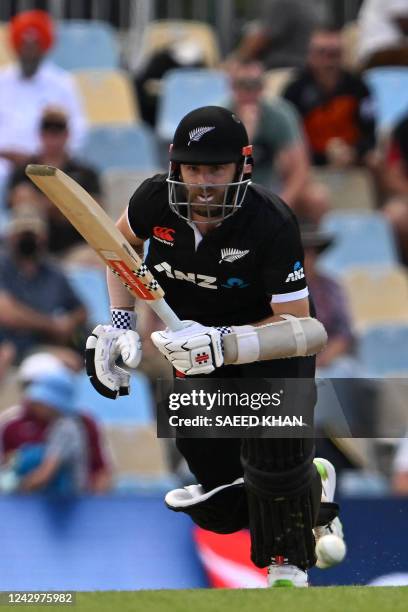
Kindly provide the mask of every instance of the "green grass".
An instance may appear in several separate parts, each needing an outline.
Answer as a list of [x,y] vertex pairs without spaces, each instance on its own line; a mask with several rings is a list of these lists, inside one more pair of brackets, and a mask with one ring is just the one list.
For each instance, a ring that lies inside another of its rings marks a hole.
[[[274,612],[391,612],[408,611],[408,587],[316,587],[308,589],[209,590],[203,589],[178,591],[174,590],[123,592],[109,592],[77,593],[76,606],[59,606],[59,609],[75,612],[131,612]],[[1,606],[0,612],[4,610],[29,609],[48,612],[55,606]]]

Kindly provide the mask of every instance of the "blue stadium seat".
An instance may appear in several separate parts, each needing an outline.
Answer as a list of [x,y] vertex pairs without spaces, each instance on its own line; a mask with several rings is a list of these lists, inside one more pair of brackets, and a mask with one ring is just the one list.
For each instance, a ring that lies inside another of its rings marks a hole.
[[49,57],[54,63],[67,70],[92,69],[118,69],[120,60],[119,47],[115,35],[114,29],[107,23],[100,21],[71,20],[61,22],[57,31],[56,44]]
[[108,126],[93,128],[88,135],[81,151],[81,156],[85,161],[94,166],[101,172],[111,169],[134,170],[148,170],[155,169],[160,166],[155,138],[151,129],[144,125],[113,127]]
[[230,89],[227,75],[220,71],[208,69],[175,69],[168,72],[163,79],[163,89],[158,112],[157,131],[159,138],[166,142],[171,142],[177,125],[184,115],[196,108],[208,105],[221,105],[229,96]]
[[333,234],[336,242],[319,258],[319,266],[330,275],[340,275],[353,266],[367,265],[395,266],[398,260],[396,247],[392,231],[388,223],[381,214],[364,211],[358,212],[336,211],[327,214],[322,223],[322,228]]
[[106,281],[106,275],[104,269],[88,268],[87,267],[71,266],[66,271],[71,284],[82,300],[88,311],[89,320],[91,324],[97,324],[108,323],[110,320],[110,312]]
[[376,110],[380,129],[389,129],[407,112],[408,106],[408,67],[380,67],[367,70],[364,74],[364,78],[367,84],[371,88],[376,104]]
[[373,327],[362,334],[357,345],[358,355],[368,377],[381,377],[395,375],[408,376],[408,325],[383,325]]
[[131,378],[131,395],[121,397],[115,400],[111,400],[100,395],[91,385],[88,377],[85,373],[78,376],[76,406],[80,410],[86,411],[95,416],[101,423],[114,425],[131,425],[146,426],[152,424],[154,415],[152,394],[147,377],[143,374],[133,370]]

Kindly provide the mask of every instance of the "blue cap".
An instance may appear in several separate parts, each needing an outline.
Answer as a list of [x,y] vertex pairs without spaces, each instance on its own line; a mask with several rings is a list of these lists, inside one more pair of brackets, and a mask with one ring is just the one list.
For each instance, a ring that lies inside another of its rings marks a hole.
[[74,401],[75,403],[75,389],[74,376],[67,372],[62,371],[46,374],[46,373],[28,386],[25,392],[25,399],[35,402],[39,402],[50,406],[64,414],[71,414],[75,412]]

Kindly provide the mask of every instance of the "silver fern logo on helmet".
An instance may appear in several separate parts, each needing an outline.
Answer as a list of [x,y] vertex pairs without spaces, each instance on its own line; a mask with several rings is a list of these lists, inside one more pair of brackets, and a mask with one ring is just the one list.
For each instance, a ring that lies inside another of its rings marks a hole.
[[203,136],[207,133],[215,129],[215,126],[210,127],[209,126],[205,127],[201,127],[195,128],[196,129],[190,131],[189,134],[190,139],[188,143],[189,147],[192,141],[196,142],[200,141]]
[[240,259],[247,255],[249,252],[249,250],[246,250],[242,251],[237,249],[231,248],[227,248],[225,249],[221,249],[221,258],[219,262],[220,264],[224,261],[230,262],[231,263],[236,260]]

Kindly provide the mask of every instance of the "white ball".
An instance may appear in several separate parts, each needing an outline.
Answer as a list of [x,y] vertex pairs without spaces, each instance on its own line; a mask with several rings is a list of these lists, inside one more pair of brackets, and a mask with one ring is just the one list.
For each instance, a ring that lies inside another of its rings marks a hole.
[[318,558],[317,567],[324,569],[339,564],[345,558],[346,552],[346,546],[343,539],[333,534],[322,536],[318,541],[316,547],[316,554]]

